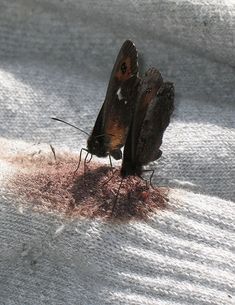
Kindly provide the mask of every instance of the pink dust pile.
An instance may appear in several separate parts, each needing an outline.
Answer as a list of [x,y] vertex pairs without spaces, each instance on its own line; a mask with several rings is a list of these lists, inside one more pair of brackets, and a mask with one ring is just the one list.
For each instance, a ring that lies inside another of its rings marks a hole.
[[117,195],[121,180],[119,173],[119,169],[113,172],[111,167],[101,165],[93,161],[86,165],[84,170],[83,161],[78,171],[74,173],[78,163],[78,159],[67,155],[60,155],[54,163],[45,158],[33,159],[15,158],[13,162],[20,163],[19,172],[9,182],[9,186],[15,194],[26,202],[30,202],[34,209],[45,212],[55,212],[72,218],[76,217],[99,218],[122,220],[141,219],[146,219],[150,214],[158,209],[165,209],[167,201],[167,193],[166,189],[160,188],[153,189],[146,186],[146,182],[138,177],[129,177],[123,180],[118,196]]

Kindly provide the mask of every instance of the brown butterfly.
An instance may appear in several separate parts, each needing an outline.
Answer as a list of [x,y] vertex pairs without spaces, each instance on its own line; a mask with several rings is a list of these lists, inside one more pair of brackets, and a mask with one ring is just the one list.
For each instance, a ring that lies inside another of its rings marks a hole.
[[164,132],[169,124],[171,115],[174,108],[174,87],[173,83],[167,82],[164,83],[159,71],[154,68],[150,68],[146,73],[145,76],[139,85],[138,94],[135,112],[132,121],[128,134],[124,149],[124,153],[121,171],[122,178],[131,175],[141,176],[143,170],[143,166],[148,164],[150,162],[159,159],[162,154],[160,149]]
[[[82,149],[93,155],[100,157],[105,157],[110,154],[115,160],[122,159],[122,153],[120,148],[124,145],[134,109],[136,100],[137,89],[139,81],[138,74],[138,63],[137,59],[138,55],[136,48],[133,42],[127,39],[123,44],[119,52],[114,65],[110,78],[105,99],[97,118],[93,129],[90,135],[86,132],[83,132],[89,135],[87,142],[87,149]],[[82,131],[79,128],[60,119],[54,118],[54,120],[61,121]]]

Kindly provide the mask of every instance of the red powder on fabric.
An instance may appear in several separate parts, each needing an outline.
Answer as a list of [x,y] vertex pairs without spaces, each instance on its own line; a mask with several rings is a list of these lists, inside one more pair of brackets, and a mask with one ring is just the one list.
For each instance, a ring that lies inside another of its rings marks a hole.
[[52,161],[44,157],[32,158],[31,159],[18,156],[11,162],[20,164],[18,173],[9,181],[9,187],[18,197],[23,198],[25,203],[29,202],[34,209],[45,212],[55,212],[68,217],[75,217],[100,218],[116,220],[147,219],[147,217],[158,209],[165,209],[167,206],[167,190],[164,188],[153,188],[146,186],[146,182],[140,178],[131,176],[122,180],[119,173],[119,169],[112,171],[111,166],[104,166],[96,162],[92,161],[84,167],[84,162],[81,162],[80,168],[75,172],[78,162],[77,158],[66,155],[57,156],[56,160]]

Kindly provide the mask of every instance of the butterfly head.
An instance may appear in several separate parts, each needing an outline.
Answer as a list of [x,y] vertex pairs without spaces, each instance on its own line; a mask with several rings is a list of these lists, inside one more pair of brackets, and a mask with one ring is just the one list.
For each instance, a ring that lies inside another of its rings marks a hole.
[[88,138],[87,143],[87,148],[89,152],[90,153],[97,156],[98,157],[105,157],[108,155],[106,147],[104,144],[104,135],[92,135]]

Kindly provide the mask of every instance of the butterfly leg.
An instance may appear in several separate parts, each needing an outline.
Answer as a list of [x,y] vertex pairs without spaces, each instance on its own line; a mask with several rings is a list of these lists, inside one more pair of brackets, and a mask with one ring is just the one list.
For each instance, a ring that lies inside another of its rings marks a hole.
[[91,158],[90,159],[88,162],[87,159],[89,154],[88,150],[87,153],[84,159],[84,174],[85,176],[86,166],[87,168],[86,164],[90,162]]
[[141,178],[144,182],[145,180],[146,186],[146,188],[150,188],[148,186],[148,180],[147,180],[140,175],[139,178]]
[[82,156],[82,152],[85,151],[88,153],[88,150],[86,148],[82,148],[80,151],[79,160],[78,164],[74,172],[74,177],[79,168],[81,163]]
[[153,172],[151,173],[150,178],[150,186],[154,189],[155,189],[152,183],[152,179],[155,172],[155,170],[149,170]]
[[[150,170],[146,169],[142,171],[147,172],[151,172],[151,173],[149,181],[150,186],[154,189],[154,187],[152,183],[152,178],[155,172],[155,170],[149,169]],[[139,176],[140,178],[146,182],[146,187],[149,188],[148,184],[148,180],[145,179],[141,176]]]
[[122,178],[122,179],[117,192],[114,203],[113,204],[112,211],[112,215],[114,213],[116,205],[117,204],[120,191],[124,178]]
[[147,169],[143,171],[147,172],[151,172],[150,179],[149,178],[149,183],[153,190],[154,189],[155,189],[152,183],[152,179],[155,172],[156,171],[151,169]]
[[87,151],[86,155],[84,159],[84,175],[83,173],[84,186],[86,186],[86,183],[85,179],[87,164],[86,166],[87,160],[87,158],[89,154],[90,153],[86,150]]
[[92,153],[90,159],[85,163],[90,163],[93,157]]
[[102,186],[106,185],[108,182],[112,180],[114,176],[117,171],[117,169],[113,171],[112,172],[112,176],[103,183]]
[[109,158],[109,162],[110,162],[111,169],[113,169],[112,160],[111,161],[111,156],[112,155],[108,154]]

